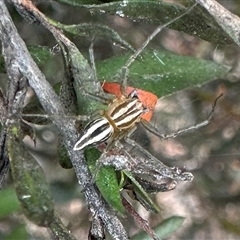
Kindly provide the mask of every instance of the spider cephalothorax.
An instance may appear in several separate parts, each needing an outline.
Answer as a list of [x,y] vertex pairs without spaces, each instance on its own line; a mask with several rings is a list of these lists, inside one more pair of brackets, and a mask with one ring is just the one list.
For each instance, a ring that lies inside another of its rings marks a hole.
[[126,98],[123,94],[120,98],[115,98],[109,105],[107,110],[103,111],[98,118],[95,119],[88,123],[81,134],[79,139],[75,145],[73,150],[81,150],[88,146],[95,145],[104,142],[112,143],[116,139],[120,139],[130,132],[135,128],[135,124],[141,120],[141,115],[147,111],[142,102],[138,99],[136,90],[134,90]]

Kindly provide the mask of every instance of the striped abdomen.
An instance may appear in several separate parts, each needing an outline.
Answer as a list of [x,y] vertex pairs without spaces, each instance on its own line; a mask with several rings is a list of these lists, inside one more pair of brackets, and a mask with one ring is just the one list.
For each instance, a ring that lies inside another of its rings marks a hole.
[[113,127],[109,124],[109,122],[105,117],[101,117],[101,118],[96,119],[87,124],[79,139],[75,145],[73,150],[81,150],[88,146],[94,145],[100,143],[107,141],[112,135],[114,131]]

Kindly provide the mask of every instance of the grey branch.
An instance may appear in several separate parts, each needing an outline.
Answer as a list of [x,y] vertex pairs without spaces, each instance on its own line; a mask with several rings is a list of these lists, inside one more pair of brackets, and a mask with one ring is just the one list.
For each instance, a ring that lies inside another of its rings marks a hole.
[[215,19],[216,21],[223,29],[234,41],[239,47],[240,45],[240,27],[239,29],[240,22],[240,18],[229,11],[221,5],[216,1],[214,0],[196,0],[196,2],[203,6]]

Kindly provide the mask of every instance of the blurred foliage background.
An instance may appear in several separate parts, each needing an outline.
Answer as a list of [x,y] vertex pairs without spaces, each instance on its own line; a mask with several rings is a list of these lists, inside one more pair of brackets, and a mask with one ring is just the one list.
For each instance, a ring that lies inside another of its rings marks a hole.
[[[159,98],[152,123],[162,132],[169,133],[191,126],[207,118],[216,97],[223,93],[223,97],[218,101],[213,118],[208,126],[166,141],[162,141],[141,128],[133,137],[166,165],[171,166],[185,167],[195,175],[192,183],[180,183],[174,191],[156,194],[155,200],[163,211],[158,215],[149,213],[141,206],[137,204],[138,211],[144,218],[149,219],[151,226],[155,226],[164,219],[176,215],[186,217],[180,229],[168,238],[173,240],[188,239],[240,239],[240,158],[239,143],[240,111],[239,107],[240,95],[239,48],[229,40],[223,41],[221,37],[212,38],[207,36],[204,40],[180,30],[165,29],[151,41],[145,54],[142,59],[137,59],[130,75],[130,85],[149,90],[157,94]],[[119,34],[120,38],[109,37],[101,31],[94,29],[89,33],[89,25],[85,32],[82,27],[79,34],[68,32],[67,36],[74,42],[87,59],[89,59],[88,49],[94,36],[94,55],[100,80],[115,81],[114,77],[127,59],[125,55],[131,53],[131,46],[135,49],[139,48],[145,40],[154,30],[159,25],[155,22],[142,18],[127,17],[120,12],[114,14],[102,8],[103,14],[87,8],[73,6],[74,1],[48,1],[40,0],[35,2],[36,6],[45,14],[56,21],[66,24],[92,23],[107,26]],[[37,149],[29,136],[25,138],[25,143],[39,162],[50,185],[59,215],[69,230],[79,239],[86,239],[89,227],[88,210],[73,170],[67,170],[60,167],[57,155],[57,133],[52,125],[39,125],[36,132],[38,141]],[[12,17],[22,38],[31,49],[37,62],[47,78],[54,85],[62,80],[64,73],[64,68],[61,55],[49,53],[56,44],[55,40],[47,30],[40,25],[27,23],[18,14],[12,6],[8,5]],[[46,229],[37,226],[27,220],[20,211],[12,186],[10,173],[0,195],[0,239],[49,239],[49,234]],[[238,15],[240,14],[240,2],[236,0],[218,1],[228,9]],[[130,217],[123,220],[130,236],[136,234],[139,229]],[[1,67],[1,85],[4,89],[7,76]],[[190,5],[191,1],[176,1],[172,0],[165,2],[176,4],[182,3]],[[182,22],[181,26],[185,24],[186,30],[189,22]],[[223,29],[218,31],[224,35]],[[124,39],[124,43],[118,39]]]

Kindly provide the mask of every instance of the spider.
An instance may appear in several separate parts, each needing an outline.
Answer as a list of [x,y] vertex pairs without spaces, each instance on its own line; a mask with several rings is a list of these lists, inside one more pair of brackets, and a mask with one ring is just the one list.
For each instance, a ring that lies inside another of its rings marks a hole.
[[146,150],[140,147],[135,141],[128,138],[134,133],[137,128],[137,123],[141,123],[148,131],[156,135],[162,139],[174,138],[180,134],[200,128],[209,124],[214,112],[217,101],[222,95],[222,94],[216,98],[213,104],[211,112],[206,120],[197,124],[170,134],[166,135],[159,133],[157,129],[146,120],[143,115],[151,110],[139,99],[138,92],[135,88],[127,97],[124,93],[121,93],[120,98],[116,97],[108,106],[107,110],[99,112],[99,117],[89,122],[84,129],[74,147],[74,151],[81,150],[87,147],[97,145],[106,141],[107,145],[106,151],[112,147],[116,141],[120,140],[124,138],[128,143],[138,148],[148,156],[152,157]]
[[115,98],[109,105],[107,110],[100,112],[100,116],[87,124],[74,147],[74,150],[81,150],[89,146],[98,144],[103,142],[107,142],[108,150],[113,143],[115,139],[121,139],[125,136],[135,131],[136,127],[136,123],[140,122],[142,114],[146,113],[149,109],[145,107],[138,97],[137,90],[133,90],[128,96],[123,95],[119,98]]

